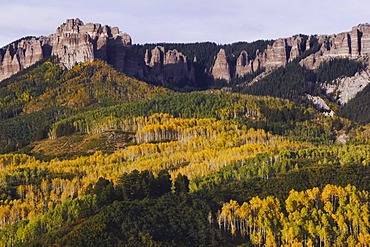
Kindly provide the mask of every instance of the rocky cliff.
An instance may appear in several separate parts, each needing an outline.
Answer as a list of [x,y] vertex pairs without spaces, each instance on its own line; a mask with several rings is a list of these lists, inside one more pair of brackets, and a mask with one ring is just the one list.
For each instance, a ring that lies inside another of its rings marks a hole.
[[166,51],[164,47],[160,46],[156,46],[152,51],[146,50],[144,61],[146,66],[144,69],[144,74],[143,76],[147,81],[155,83],[159,83],[162,85],[171,85],[180,86],[179,83],[194,82],[194,71],[191,63],[187,59],[185,55],[175,49]]
[[50,46],[52,47],[52,55],[59,57],[62,64],[68,69],[77,63],[92,61],[96,58],[106,61],[114,66],[117,70],[124,71],[125,65],[126,53],[131,45],[131,38],[128,34],[120,32],[118,28],[105,25],[90,23],[85,25],[82,21],[78,19],[69,19],[58,28],[55,34],[53,34],[48,37]]
[[214,79],[219,79],[226,80],[228,83],[231,79],[230,70],[228,60],[227,62],[227,58],[226,53],[224,49],[220,49],[216,57],[215,62],[212,68],[212,75]]
[[29,67],[42,59],[51,55],[57,56],[60,60],[61,64],[68,69],[78,63],[92,61],[96,58],[106,61],[111,64],[117,69],[121,71],[125,71],[125,65],[126,53],[131,44],[131,39],[128,34],[120,32],[117,27],[102,26],[101,24],[97,24],[89,23],[85,25],[79,18],[75,19],[69,19],[58,28],[55,33],[47,37],[35,38],[36,37],[26,38],[14,42],[0,50],[0,80],[7,78],[25,68]]
[[91,61],[98,59],[106,61],[120,71],[132,76],[148,81],[164,85],[175,84],[185,81],[189,82],[194,81],[194,72],[190,62],[188,69],[188,61],[185,55],[176,50],[164,51],[163,47],[156,47],[151,53],[147,52],[147,57],[141,58],[131,52],[131,37],[127,34],[122,32],[116,27],[112,27],[95,23],[89,23],[85,25],[79,18],[75,19],[69,19],[58,28],[55,33],[47,37],[37,38],[25,38],[0,49],[0,80],[7,78],[16,73],[34,64],[42,59],[51,55],[58,57],[61,63],[65,68],[69,69],[78,63]]
[[357,93],[363,90],[366,86],[370,84],[370,71],[365,70],[358,73],[352,77],[343,77],[338,79],[333,82],[327,82],[322,84],[321,87],[325,90],[327,94],[331,95],[333,99],[337,101],[341,105],[347,104],[349,100],[355,97]]
[[232,66],[228,62],[228,57],[232,54],[225,54],[225,50],[221,49],[216,58],[212,70],[212,75],[214,79],[224,79],[228,81],[232,79],[231,75],[235,75],[235,77],[242,77],[252,72],[262,69],[268,72],[282,66],[300,57],[306,51],[312,49],[312,44],[317,43],[318,50],[300,61],[300,65],[312,70],[317,69],[322,62],[337,58],[345,58],[354,59],[365,58],[370,55],[370,24],[362,24],[353,27],[351,31],[332,35],[316,35],[310,36],[298,35],[291,37],[278,39],[271,44],[273,45],[268,45],[262,53],[258,49],[253,59],[245,50],[241,51],[236,61],[235,71],[228,71]]
[[237,60],[236,67],[236,71],[235,73],[236,77],[242,77],[247,74],[253,72],[253,61],[249,59],[249,54],[244,49],[240,54]]
[[370,55],[370,24],[360,24],[360,25],[353,27],[351,31],[338,34],[330,35],[324,35],[318,36],[318,41],[321,49],[317,52],[300,61],[301,65],[309,69],[315,69],[319,67],[322,62],[327,61],[333,58],[344,58],[357,59],[361,57],[366,57]]
[[[185,52],[180,49],[166,48],[162,46],[151,46],[143,55],[133,51],[131,38],[129,35],[120,31],[117,27],[112,27],[95,23],[84,24],[79,18],[69,19],[58,28],[55,33],[47,37],[27,37],[12,43],[0,49],[0,81],[34,64],[43,58],[53,55],[58,57],[62,65],[68,69],[78,63],[100,59],[106,61],[120,71],[140,79],[157,84],[169,86],[173,85],[180,87],[184,84],[188,86],[197,81],[196,75],[202,80],[210,78],[214,80],[221,79],[229,82],[235,78],[241,78],[250,73],[265,70],[267,73],[300,57],[303,53],[316,47],[313,53],[300,60],[300,65],[310,69],[316,69],[322,62],[338,57],[354,59],[364,58],[370,55],[370,24],[363,24],[353,27],[351,31],[333,35],[316,35],[312,36],[298,35],[291,37],[278,39],[268,43],[259,50],[238,49],[238,53],[226,54],[231,51],[223,46],[215,46],[218,51],[217,55],[206,64],[207,59],[200,57],[195,58],[189,49]],[[201,66],[196,60],[205,62]],[[214,55],[217,50],[209,52]]]
[[235,71],[229,71],[232,66],[228,63],[227,56],[231,54],[226,54],[224,49],[221,49],[217,55],[212,70],[212,75],[214,79],[224,79],[228,81],[232,80],[231,75],[235,75],[235,77],[242,77],[252,72],[256,72],[260,69],[270,71],[279,67],[284,66],[289,62],[299,57],[306,49],[306,40],[303,36],[299,35],[293,37],[275,40],[272,45],[268,45],[262,53],[257,49],[254,59],[251,59],[247,51],[243,50],[239,55],[236,61]]
[[43,38],[28,37],[19,41],[14,42],[0,50],[0,81],[28,67],[41,60],[45,55],[49,55],[50,51],[47,50],[47,39]]

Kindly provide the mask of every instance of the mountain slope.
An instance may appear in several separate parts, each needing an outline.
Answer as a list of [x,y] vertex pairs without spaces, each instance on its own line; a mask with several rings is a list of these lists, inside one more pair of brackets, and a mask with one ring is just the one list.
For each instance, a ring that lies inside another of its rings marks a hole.
[[52,124],[76,112],[94,109],[99,107],[139,101],[145,98],[149,99],[156,96],[166,94],[172,94],[170,90],[149,85],[145,83],[126,76],[115,70],[106,63],[101,61],[89,62],[77,65],[68,71],[61,68],[58,64],[58,60],[48,60],[44,62],[36,65],[25,72],[14,76],[5,81],[0,87],[0,111],[1,115],[0,122],[0,142],[3,144],[1,148],[2,152],[14,150],[24,146],[28,144],[32,141],[47,138],[48,131]]
[[339,114],[342,116],[357,122],[361,124],[365,124],[370,123],[370,100],[369,102],[370,96],[370,85],[367,85],[362,91],[357,94],[355,98],[352,99],[345,105],[340,109]]

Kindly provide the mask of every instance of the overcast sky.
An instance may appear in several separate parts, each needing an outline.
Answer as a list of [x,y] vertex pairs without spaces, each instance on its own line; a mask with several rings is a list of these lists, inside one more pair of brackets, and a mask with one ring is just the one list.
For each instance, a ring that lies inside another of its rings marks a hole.
[[350,30],[352,26],[362,23],[370,22],[370,0],[225,0],[98,0],[0,0],[1,17],[0,26],[0,47],[22,37],[31,35],[35,36],[48,35],[55,32],[56,28],[68,18],[79,18],[86,23],[91,22],[117,26],[132,37],[133,43],[182,42],[194,42],[211,41],[221,44],[243,41],[253,41],[259,39],[272,39],[291,36],[295,34],[331,34]]

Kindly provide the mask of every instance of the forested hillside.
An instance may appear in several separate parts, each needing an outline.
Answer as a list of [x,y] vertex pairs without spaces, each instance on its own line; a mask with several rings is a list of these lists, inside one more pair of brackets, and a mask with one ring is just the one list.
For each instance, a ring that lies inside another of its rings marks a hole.
[[348,102],[345,106],[340,109],[339,114],[344,117],[348,118],[358,122],[362,124],[365,124],[370,123],[370,113],[369,115],[370,107],[370,86],[368,85],[353,99]]
[[171,95],[170,91],[166,89],[152,86],[119,73],[106,63],[99,61],[77,65],[70,70],[63,70],[56,59],[47,59],[8,79],[0,84],[0,152],[14,151],[28,144],[32,141],[40,140],[48,137],[48,130],[53,123],[76,113],[107,106],[128,102],[135,102],[145,98],[149,99],[156,96],[164,94]]
[[[360,64],[339,60],[322,66],[314,73],[309,73],[294,63],[261,80],[260,89],[257,85],[245,90],[255,90],[260,96],[216,90],[182,93],[148,85],[119,73],[105,63],[98,61],[77,65],[68,71],[60,68],[54,59],[42,62],[3,82],[0,86],[0,152],[0,246],[284,246],[366,246],[370,239],[369,209],[370,148],[369,127],[338,116],[328,116],[315,109],[307,102],[290,97],[310,92],[319,94],[314,83],[307,80],[320,81],[346,74],[351,75],[361,68]],[[282,85],[271,89],[272,97],[267,92],[280,77]],[[285,87],[292,90],[284,92],[280,88]]]
[[345,76],[350,77],[363,70],[365,66],[363,63],[347,59],[333,59],[327,62],[323,62],[317,70],[309,70],[299,64],[299,58],[287,64],[287,66],[278,68],[254,84],[245,86],[241,90],[239,86],[233,91],[240,91],[244,93],[256,95],[265,95],[286,98],[300,102],[306,94],[319,95],[323,96],[325,94],[319,84],[325,82],[331,83],[336,79]]

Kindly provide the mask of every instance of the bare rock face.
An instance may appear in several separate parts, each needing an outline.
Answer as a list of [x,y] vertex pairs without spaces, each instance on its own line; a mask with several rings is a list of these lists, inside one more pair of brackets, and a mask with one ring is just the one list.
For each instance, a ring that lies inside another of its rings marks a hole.
[[20,71],[34,64],[43,58],[43,51],[42,47],[43,43],[43,38],[36,39],[38,38],[31,37],[15,42],[0,50],[0,81],[7,78]]
[[265,59],[265,55],[267,54],[263,53],[260,53],[260,52],[258,49],[256,52],[256,57],[252,62],[251,60],[252,66],[252,71],[254,72],[258,70],[262,67],[262,64]]
[[301,35],[291,37],[277,40],[270,46],[268,46],[265,52],[265,59],[263,59],[262,67],[263,67],[268,71],[275,69],[279,67],[284,66],[289,62],[290,62],[297,58],[306,50],[307,46],[304,39]]
[[317,96],[313,96],[309,94],[306,95],[306,96],[308,100],[309,100],[314,104],[316,108],[321,110],[330,111],[330,109],[328,105],[326,103],[321,97]]
[[[148,79],[153,82],[160,82],[162,85],[165,81],[165,77],[163,71],[164,63],[165,51],[164,47],[160,46],[156,46],[155,48],[151,50],[150,55],[151,53],[150,57],[148,56],[146,61],[145,62],[148,67],[149,67],[145,74]],[[146,50],[146,53],[149,54],[149,50]]]
[[126,50],[131,44],[131,39],[128,34],[120,32],[116,26],[112,28],[108,26],[99,24],[89,23],[85,25],[82,21],[78,19],[69,19],[58,28],[55,34],[51,35],[50,37],[52,49],[52,54],[60,58],[62,64],[69,69],[77,63],[92,61],[96,58],[106,61],[114,66],[118,70],[123,71],[125,66],[125,60]]
[[284,66],[289,62],[299,57],[306,49],[306,41],[302,36],[298,35],[293,37],[281,39],[276,40],[273,44],[268,46],[264,52],[256,51],[255,59],[249,59],[248,53],[246,51],[242,51],[237,60],[235,72],[235,77],[240,77],[244,76],[249,73],[257,71],[262,68],[266,70],[266,71],[270,71],[279,67]]
[[327,94],[331,95],[336,98],[337,102],[342,105],[346,104],[349,100],[355,97],[357,93],[363,90],[370,82],[370,78],[369,71],[363,71],[358,73],[352,77],[344,77],[340,78],[333,82],[328,83],[324,83],[320,86],[326,91]]
[[151,58],[148,65],[151,67],[155,67],[159,65],[163,65],[164,61],[164,57],[165,53],[164,47],[160,46],[156,46],[151,52]]
[[318,41],[321,46],[320,50],[317,52],[300,61],[301,65],[309,69],[317,69],[323,61],[327,61],[333,58],[345,58],[356,59],[360,57],[364,57],[370,55],[370,24],[360,24],[360,25],[353,27],[351,31],[329,36],[323,35],[319,36],[319,41]]
[[287,44],[285,39],[278,39],[271,45],[273,46],[268,46],[266,50],[266,61],[264,65],[264,68],[265,66],[267,70],[269,70],[283,66],[287,63],[288,59],[287,58]]
[[80,32],[80,26],[84,25],[82,21],[78,19],[69,19],[66,23],[62,24],[57,30],[55,34],[50,36],[52,47],[52,55],[59,57],[61,62],[66,68],[71,69],[75,64],[94,60],[94,54],[93,45],[90,41],[90,37],[88,33],[84,32]]
[[13,45],[9,45],[3,57],[1,72],[2,70],[2,79],[7,78],[16,73],[19,72],[21,67],[20,67],[16,53],[15,48]]
[[[305,44],[303,39],[299,34],[299,36],[291,38],[289,38],[287,42],[289,47],[290,47],[289,62],[290,62],[297,58],[306,50],[307,46],[306,42]],[[309,43],[308,46],[310,46]]]
[[17,50],[16,53],[17,59],[19,63],[20,67],[21,70],[30,66],[34,64],[43,58],[43,51],[42,46],[43,40],[32,37],[28,40],[22,40],[20,41],[15,49]]
[[46,38],[28,38],[12,44],[0,50],[0,80],[7,78],[23,69],[28,67],[45,57],[52,55],[57,56],[60,60],[61,65],[68,69],[72,68],[76,64],[91,61],[98,59],[106,61],[118,70],[127,74],[127,75],[154,82],[158,82],[165,84],[178,83],[182,81],[194,81],[194,71],[192,66],[188,66],[187,57],[180,52],[176,50],[165,51],[163,47],[157,47],[150,52],[148,50],[144,61],[133,54],[131,50],[131,37],[127,34],[122,32],[116,27],[112,27],[95,23],[89,23],[85,25],[79,18],[75,19],[69,19],[58,28],[55,33]]
[[188,64],[187,57],[180,52],[176,50],[171,50],[165,51],[165,48],[161,46],[156,46],[152,51],[146,50],[144,61],[147,67],[144,77],[148,80],[152,82],[161,83],[162,85],[171,84],[178,84],[183,81],[189,82],[194,81],[194,73],[192,65],[188,69]]
[[242,77],[252,72],[253,70],[252,62],[253,61],[249,60],[249,56],[247,52],[246,51],[242,51],[239,56],[237,60],[235,76],[238,77]]
[[140,75],[140,69],[134,66],[134,62],[127,63],[133,68],[126,67],[127,53],[131,46],[131,38],[128,34],[120,32],[117,27],[104,26],[100,24],[89,23],[85,25],[79,18],[75,19],[69,19],[58,28],[55,33],[47,37],[33,38],[24,38],[5,47],[0,50],[0,81],[34,64],[42,59],[51,55],[57,56],[63,66],[69,69],[78,63],[92,61],[97,58],[106,61],[111,64],[119,71],[128,71]]
[[[188,84],[195,81],[195,74],[193,64],[197,63],[196,58],[191,62],[182,52],[175,50],[166,50],[159,45],[152,50],[147,50],[144,57],[137,55],[131,48],[131,38],[128,34],[121,32],[118,28],[96,23],[85,23],[78,19],[69,19],[58,28],[55,33],[47,37],[36,38],[32,37],[25,38],[10,44],[0,50],[0,81],[34,64],[47,56],[54,55],[58,57],[62,65],[69,69],[77,63],[92,61],[96,59],[104,60],[120,71],[140,79],[164,85],[174,84],[175,85]],[[362,24],[352,28],[352,30],[334,35],[317,35],[308,37],[301,35],[278,39],[270,45],[263,51],[256,50],[256,54],[250,54],[246,51],[242,51],[237,58],[236,63],[232,64],[228,61],[236,61],[232,58],[228,59],[225,49],[220,49],[211,68],[205,68],[204,73],[216,79],[222,79],[230,82],[233,77],[243,77],[248,74],[262,69],[266,71],[265,75],[277,68],[283,66],[297,58],[312,47],[317,42],[320,50],[300,61],[300,65],[312,70],[318,68],[322,62],[335,58],[363,59],[370,56],[370,24]],[[339,88],[333,91],[340,92]],[[347,89],[352,92],[357,90]]]
[[341,33],[337,35],[336,35],[331,39],[329,41],[329,46],[332,51],[330,52],[330,56],[337,57],[335,56],[343,57],[341,56],[346,57],[350,55],[351,55],[351,45],[349,45],[351,41],[351,39],[350,34],[346,33]]
[[212,75],[214,79],[222,79],[228,81],[226,82],[230,82],[231,78],[229,65],[227,60],[226,53],[224,49],[220,49],[220,50],[217,55],[216,58],[215,62],[212,68]]
[[359,25],[358,28],[362,35],[361,38],[361,50],[360,55],[365,56],[370,54],[370,24],[362,24],[364,25]]
[[[191,71],[188,70],[187,59],[185,55],[175,49],[176,50],[170,50],[166,52],[164,63],[164,69],[167,81],[167,83],[174,83],[176,84],[180,82],[184,79],[186,80],[188,79],[192,79],[193,75],[192,75]],[[187,78],[183,78],[185,74]]]

